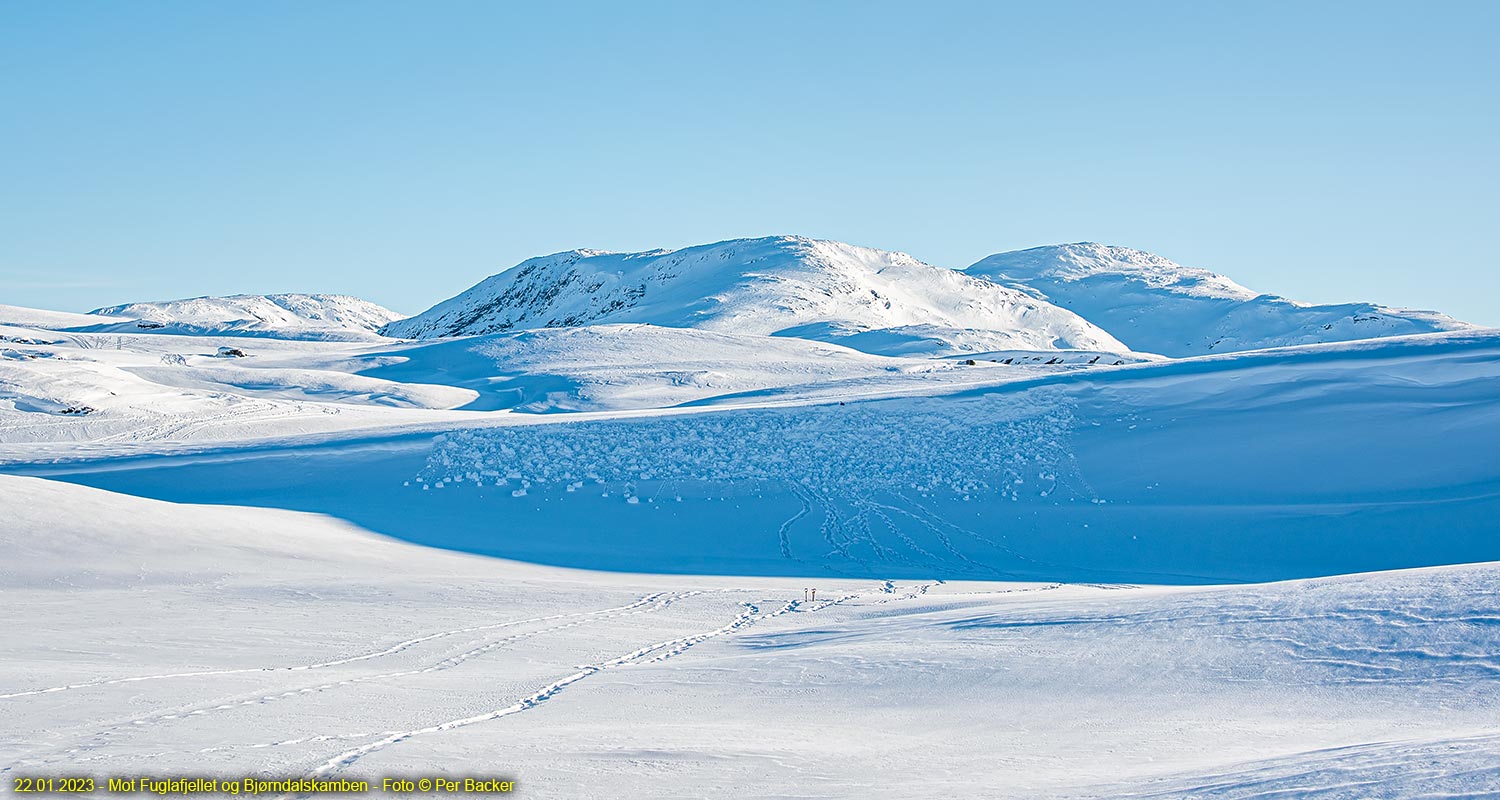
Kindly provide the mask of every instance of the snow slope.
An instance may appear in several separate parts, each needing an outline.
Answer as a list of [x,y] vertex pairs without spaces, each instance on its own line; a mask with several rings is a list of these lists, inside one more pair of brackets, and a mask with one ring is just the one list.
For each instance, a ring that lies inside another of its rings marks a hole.
[[16,775],[185,774],[342,777],[491,772],[537,797],[718,796],[839,798],[874,795],[998,798],[1492,797],[1500,794],[1500,600],[1500,537],[1500,331],[1462,331],[1160,360],[1104,351],[990,348],[934,359],[918,324],[837,333],[912,348],[899,358],[771,333],[611,322],[418,341],[321,341],[169,334],[0,308],[0,700],[0,782]]
[[[1030,378],[1054,372],[1141,359],[1130,354],[1057,351],[982,354],[974,361],[879,357],[832,344],[793,338],[628,324],[542,329],[464,338],[399,342],[375,336],[357,342],[164,333],[106,317],[107,325],[67,329],[77,316],[15,309],[14,318],[61,323],[58,330],[0,324],[0,461],[56,456],[57,442],[76,442],[93,453],[175,448],[364,429],[472,423],[494,410],[527,413],[644,411],[686,404],[762,404],[929,392],[935,387]],[[243,357],[217,357],[222,346],[247,354]]]
[[1268,580],[1500,559],[1493,521],[1500,510],[1500,331],[1380,339],[1113,367],[1012,373],[1004,366],[962,368],[963,381],[910,380],[906,396],[883,383],[870,399],[817,404],[767,391],[709,410],[455,418],[447,434],[281,446],[174,458],[170,455],[14,468],[127,493],[187,502],[264,504],[330,514],[392,536],[457,550],[581,568],[651,572],[1185,583]]
[[[240,295],[125,304],[96,310],[92,314],[136,320],[135,328],[170,333],[265,336],[289,339],[373,339],[372,333],[402,315],[375,304],[352,296],[324,294],[274,294],[270,295]],[[130,330],[129,325],[111,330]]]
[[125,318],[38,309],[0,304],[0,326],[8,326],[54,330],[63,330],[120,324],[131,321]]
[[1310,305],[1252,291],[1223,276],[1201,269],[1182,266],[1160,256],[1128,248],[1091,243],[1075,243],[996,254],[969,266],[966,272],[1027,293],[1074,312],[1105,329],[1135,350],[1179,357],[1209,353],[1468,329],[1476,327],[1431,311],[1397,309],[1366,303]]
[[570,572],[436,551],[378,537],[335,519],[276,510],[171,504],[34,479],[1,476],[0,581],[8,623],[0,629],[0,776],[182,774],[347,777],[484,773],[518,780],[518,795],[578,798],[720,796],[838,798],[875,795],[992,798],[1488,797],[1500,790],[1500,631],[1496,565],[1473,565],[1246,586],[1193,588],[636,575]]
[[482,397],[468,408],[508,408],[531,412],[586,411],[663,408],[719,395],[766,389],[891,376],[897,381],[916,371],[953,371],[927,362],[881,357],[818,342],[636,324],[614,324],[531,330],[436,341],[394,348],[378,358],[397,362],[367,370],[363,374],[402,380],[430,380],[439,373],[446,382],[475,389]]
[[400,345],[369,356],[381,365],[361,371],[363,375],[421,383],[441,382],[478,391],[480,397],[463,408],[547,413],[661,409],[686,404],[783,402],[840,399],[884,393],[922,393],[937,387],[1033,377],[1083,365],[1138,362],[1140,355],[1065,351],[987,353],[973,363],[879,356],[835,344],[794,338],[663,327],[638,323],[548,328]]
[[[408,338],[432,338],[611,322],[636,322],[746,334],[775,334],[833,342],[879,354],[921,353],[941,355],[964,351],[1077,349],[1126,351],[1113,337],[1075,315],[1010,289],[923,263],[908,255],[798,237],[735,240],[683,249],[624,254],[578,250],[527,260],[412,318],[384,326],[385,335]],[[861,334],[892,330],[895,342]]]

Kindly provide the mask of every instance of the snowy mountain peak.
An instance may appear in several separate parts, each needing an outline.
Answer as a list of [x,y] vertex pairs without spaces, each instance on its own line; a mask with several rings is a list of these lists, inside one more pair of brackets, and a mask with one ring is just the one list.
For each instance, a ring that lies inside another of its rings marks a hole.
[[131,303],[95,310],[92,314],[132,319],[137,327],[168,332],[249,335],[273,335],[285,338],[344,338],[368,336],[385,324],[400,318],[400,314],[373,303],[348,295],[287,293],[267,295],[239,295]]
[[1181,295],[1249,300],[1259,295],[1225,276],[1203,269],[1184,266],[1161,256],[1132,248],[1088,242],[1038,247],[991,256],[968,268],[970,274],[1021,281],[1048,280],[1062,282],[1073,282],[1103,275],[1127,276],[1143,285]]
[[1476,327],[1435,312],[1393,308],[1367,303],[1313,305],[1255,292],[1222,275],[1204,269],[1185,267],[1161,256],[1129,248],[1092,243],[1077,243],[1034,248],[992,255],[970,266],[966,272],[1066,308],[1109,331],[1134,350],[1178,357],[1234,351],[1468,329]]
[[602,323],[634,322],[732,332],[789,335],[833,342],[861,336],[845,343],[865,351],[943,354],[977,350],[1062,348],[1119,351],[1126,349],[1107,333],[1075,315],[1013,289],[922,262],[906,254],[796,236],[775,236],[727,241],[680,249],[629,253],[577,250],[530,259],[415,317],[387,325],[381,332],[405,338],[429,338]]

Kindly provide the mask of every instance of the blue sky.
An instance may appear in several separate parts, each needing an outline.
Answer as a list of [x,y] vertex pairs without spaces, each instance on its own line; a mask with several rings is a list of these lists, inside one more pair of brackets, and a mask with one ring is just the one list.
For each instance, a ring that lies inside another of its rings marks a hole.
[[0,20],[0,303],[74,309],[138,300],[239,292],[320,291],[352,293],[413,313],[531,255],[579,247],[634,250],[789,232],[908,252],[934,264],[961,267],[993,252],[1084,239],[1133,246],[1224,273],[1255,289],[1311,301],[1365,300],[1440,309],[1471,321],[1500,325],[1500,274],[1494,253],[1500,178],[1500,3],[970,3],[950,2],[564,3],[328,2],[6,3]]

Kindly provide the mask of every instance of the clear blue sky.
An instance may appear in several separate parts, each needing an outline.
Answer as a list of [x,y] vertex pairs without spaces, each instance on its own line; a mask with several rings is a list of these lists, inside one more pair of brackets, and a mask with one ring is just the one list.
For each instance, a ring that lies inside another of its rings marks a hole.
[[1089,239],[1132,246],[1225,273],[1253,288],[1311,301],[1362,300],[1440,309],[1469,320],[1500,325],[1500,267],[1494,253],[1500,211],[1500,3],[1024,2],[507,3],[503,2],[34,2],[0,5],[0,303],[74,309],[137,300],[238,292],[321,291],[352,293],[413,313],[529,256],[577,247],[634,250],[790,232],[907,252],[932,263],[959,268],[995,251]]

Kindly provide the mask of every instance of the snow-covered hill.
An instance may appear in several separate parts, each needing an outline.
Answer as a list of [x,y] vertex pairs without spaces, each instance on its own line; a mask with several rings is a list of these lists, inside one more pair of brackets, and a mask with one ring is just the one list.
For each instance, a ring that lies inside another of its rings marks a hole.
[[52,330],[56,331],[91,328],[121,324],[133,321],[125,318],[39,309],[0,304],[0,326],[10,326],[40,330]]
[[1128,248],[1091,243],[1078,243],[1034,248],[989,256],[969,267],[965,272],[1023,291],[1074,312],[1106,330],[1133,349],[1177,357],[1223,352],[1467,329],[1477,327],[1435,312],[1391,308],[1368,303],[1312,305],[1254,292],[1221,275],[1202,269],[1185,267],[1160,256]]
[[95,310],[94,315],[129,319],[123,328],[175,333],[266,336],[291,339],[364,339],[385,324],[400,318],[400,314],[373,303],[348,295],[287,293],[268,295],[240,295],[131,303]]
[[675,250],[624,253],[578,250],[530,259],[417,316],[387,325],[381,331],[390,337],[425,338],[493,333],[528,328],[565,327],[604,322],[644,322],[660,326],[755,334],[779,334],[839,343],[870,353],[947,355],[967,351],[1076,349],[1126,351],[1114,337],[1076,315],[1018,291],[919,261],[905,254],[797,237],[773,237],[730,241]]

